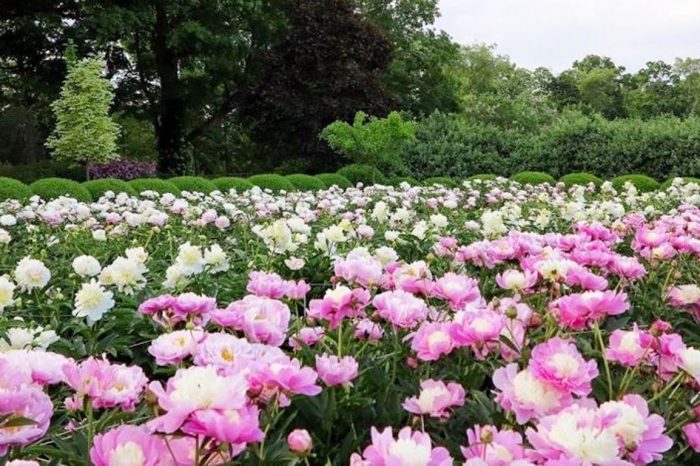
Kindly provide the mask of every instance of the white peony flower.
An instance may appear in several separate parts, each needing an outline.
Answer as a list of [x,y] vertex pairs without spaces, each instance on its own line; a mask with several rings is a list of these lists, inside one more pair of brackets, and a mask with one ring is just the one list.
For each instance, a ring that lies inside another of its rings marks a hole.
[[73,270],[79,275],[83,277],[92,277],[97,276],[101,272],[102,268],[98,260],[92,256],[88,255],[82,255],[75,258],[72,263]]
[[77,317],[86,317],[89,323],[95,322],[100,320],[106,312],[113,308],[115,303],[113,299],[113,293],[106,290],[101,284],[94,280],[93,281],[83,284],[81,288],[77,293],[75,297],[74,308],[72,314]]
[[49,270],[42,261],[36,260],[29,257],[24,257],[18,264],[14,272],[17,283],[22,291],[30,291],[36,289],[42,289],[47,285],[51,277],[51,274]]

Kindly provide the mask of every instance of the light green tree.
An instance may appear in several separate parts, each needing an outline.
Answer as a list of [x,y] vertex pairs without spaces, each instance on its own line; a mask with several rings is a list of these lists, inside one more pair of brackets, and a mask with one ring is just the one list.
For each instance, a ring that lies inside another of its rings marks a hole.
[[117,141],[121,130],[108,114],[114,98],[111,84],[104,76],[105,65],[103,59],[96,57],[89,57],[71,65],[61,90],[60,97],[51,104],[56,118],[56,127],[46,142],[46,146],[53,151],[53,155],[56,159],[77,163],[103,163],[117,158]]

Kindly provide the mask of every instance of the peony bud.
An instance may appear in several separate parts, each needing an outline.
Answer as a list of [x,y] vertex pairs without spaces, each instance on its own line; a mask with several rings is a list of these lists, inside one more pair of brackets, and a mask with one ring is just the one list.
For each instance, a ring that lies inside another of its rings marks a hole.
[[291,451],[301,455],[308,453],[312,448],[312,440],[310,435],[307,430],[303,429],[295,429],[288,435],[287,440],[288,446]]

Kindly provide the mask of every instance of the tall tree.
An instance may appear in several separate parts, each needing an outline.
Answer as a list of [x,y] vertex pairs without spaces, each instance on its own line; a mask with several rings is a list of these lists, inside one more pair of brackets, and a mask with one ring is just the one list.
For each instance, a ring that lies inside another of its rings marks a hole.
[[285,9],[288,27],[280,39],[264,56],[261,62],[262,72],[258,80],[248,88],[240,112],[241,117],[252,126],[253,133],[268,155],[301,159],[320,167],[327,163],[328,149],[317,137],[324,127],[336,120],[350,121],[359,109],[377,117],[386,114],[391,105],[381,77],[391,59],[391,44],[383,32],[356,12],[352,3],[347,0],[288,0]]

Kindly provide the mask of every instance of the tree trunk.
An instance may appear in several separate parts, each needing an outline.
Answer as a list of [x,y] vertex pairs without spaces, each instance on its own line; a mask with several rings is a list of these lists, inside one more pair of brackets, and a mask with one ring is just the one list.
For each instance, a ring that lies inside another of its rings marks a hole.
[[178,58],[168,45],[168,34],[170,26],[166,11],[165,0],[155,0],[156,22],[153,37],[153,45],[160,84],[160,92],[158,133],[159,171],[165,174],[176,175],[184,174],[188,171],[189,162],[185,147],[185,125],[184,120],[185,104],[180,92],[180,87],[178,71]]

